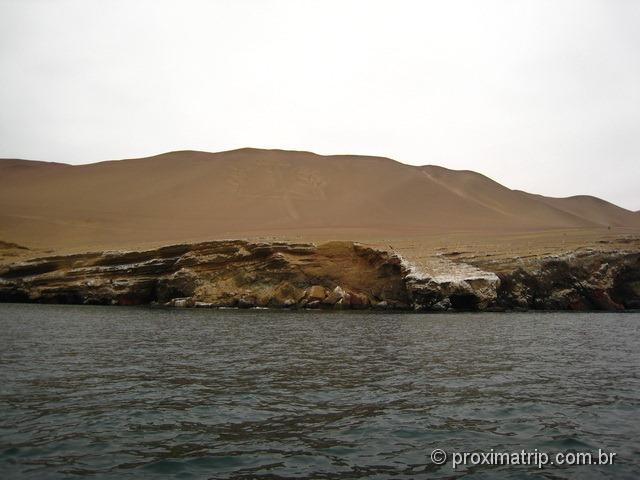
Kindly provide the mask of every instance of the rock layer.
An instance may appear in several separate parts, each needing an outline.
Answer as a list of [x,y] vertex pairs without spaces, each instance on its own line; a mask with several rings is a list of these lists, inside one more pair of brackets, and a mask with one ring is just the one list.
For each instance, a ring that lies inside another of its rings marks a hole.
[[335,242],[317,246],[311,244],[253,243],[242,241],[217,241],[207,243],[175,245],[142,252],[106,252],[44,258],[12,264],[0,271],[0,301],[128,305],[156,303],[179,306],[253,307],[314,307],[363,308],[381,304],[394,308],[408,308],[409,304],[399,259],[393,255],[351,243]]
[[427,275],[395,254],[347,242],[333,242],[317,246],[311,244],[257,243],[242,241],[216,241],[196,244],[181,244],[140,252],[104,252],[50,257],[14,263],[0,268],[0,302],[23,302],[132,305],[155,304],[179,307],[194,307],[367,309],[372,308],[429,311],[535,309],[562,310],[619,310],[640,308],[640,253],[587,251],[556,257],[544,257],[506,269],[499,265],[458,268],[452,262],[451,275]]
[[526,267],[520,267],[508,272],[499,274],[501,282],[497,292],[497,303],[499,307],[514,309],[573,310],[613,310],[640,309],[640,253],[626,252],[613,253],[609,252],[588,251],[569,254],[563,256],[543,258]]

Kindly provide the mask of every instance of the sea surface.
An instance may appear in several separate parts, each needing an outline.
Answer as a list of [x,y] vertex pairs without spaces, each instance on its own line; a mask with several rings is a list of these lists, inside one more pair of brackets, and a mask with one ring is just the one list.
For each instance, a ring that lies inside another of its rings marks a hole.
[[[329,479],[390,478],[640,478],[640,314],[582,313],[418,314],[187,310],[109,307],[0,304],[0,479],[99,478]],[[614,465],[562,466],[483,465],[451,466],[453,452],[491,452],[499,452],[616,452]],[[429,457],[435,448],[448,454],[446,463],[438,466]]]

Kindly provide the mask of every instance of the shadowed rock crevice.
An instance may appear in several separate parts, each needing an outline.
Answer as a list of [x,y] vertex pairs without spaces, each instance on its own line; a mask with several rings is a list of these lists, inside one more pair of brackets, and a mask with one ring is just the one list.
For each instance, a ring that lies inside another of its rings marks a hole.
[[471,294],[454,294],[449,297],[449,299],[452,308],[456,310],[467,311],[473,311],[478,309],[478,296]]

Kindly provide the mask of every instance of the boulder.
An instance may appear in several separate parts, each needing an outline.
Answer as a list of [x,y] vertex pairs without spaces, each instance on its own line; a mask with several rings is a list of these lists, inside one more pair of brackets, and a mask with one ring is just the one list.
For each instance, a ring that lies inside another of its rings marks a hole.
[[370,300],[367,295],[363,293],[353,292],[349,292],[350,298],[350,304],[351,308],[360,309],[366,308],[370,306]]
[[303,298],[304,293],[286,281],[279,284],[274,290],[268,305],[276,307],[281,306],[288,307],[297,302],[297,299]]
[[333,306],[343,299],[346,292],[339,286],[336,286],[334,290],[329,293],[324,300],[323,303],[329,305]]
[[176,307],[181,308],[194,307],[196,303],[192,298],[188,297],[186,298],[175,298],[170,301],[170,305]]
[[375,308],[384,310],[389,308],[389,304],[387,301],[383,300],[384,301],[380,301],[374,304]]
[[307,292],[306,297],[309,302],[317,301],[321,301],[325,299],[326,293],[324,287],[318,285],[314,285],[309,288]]

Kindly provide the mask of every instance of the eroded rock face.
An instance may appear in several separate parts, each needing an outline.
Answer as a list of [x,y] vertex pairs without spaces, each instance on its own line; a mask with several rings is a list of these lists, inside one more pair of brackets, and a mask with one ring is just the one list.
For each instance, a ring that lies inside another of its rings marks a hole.
[[467,264],[455,263],[444,259],[440,256],[436,256],[430,263],[426,270],[419,268],[403,259],[403,265],[407,272],[405,279],[408,292],[415,310],[436,311],[456,310],[463,311],[485,310],[497,306],[497,291],[501,281],[494,273],[482,270]]
[[511,269],[497,268],[494,274],[487,265],[450,265],[450,272],[430,275],[422,273],[394,254],[347,242],[333,242],[322,245],[275,243],[252,243],[244,241],[217,241],[197,244],[175,245],[142,252],[107,252],[51,257],[20,262],[0,268],[0,302],[21,302],[134,305],[155,304],[179,307],[295,308],[340,309],[410,309],[419,311],[535,309],[560,310],[616,310],[640,308],[640,252],[584,252],[555,257],[539,258]]
[[459,279],[417,278],[411,275],[407,277],[407,288],[415,310],[428,310],[442,311],[451,309],[464,311],[485,310],[489,307],[494,307],[497,303],[497,291],[500,284],[499,278],[494,274],[488,273],[484,276],[471,278]]
[[498,290],[498,305],[503,308],[515,309],[570,310],[619,310],[640,308],[640,253],[631,252],[607,253],[593,251],[577,253],[551,258],[543,258],[531,265],[500,274],[501,284]]
[[322,245],[274,243],[269,244],[240,241],[218,241],[189,245],[178,245],[142,252],[108,252],[46,258],[17,263],[0,270],[0,301],[55,303],[134,305],[154,303],[180,307],[271,307],[275,308],[314,307],[362,308],[383,302],[396,308],[408,308],[408,297],[404,284],[400,262],[394,255],[347,242],[333,242]]
[[[620,310],[640,308],[640,252],[607,252],[590,250],[555,256],[549,256],[529,259],[517,267],[505,268],[505,265],[481,263],[471,265],[463,264],[465,268],[457,268],[459,264],[450,264],[450,275],[426,275],[406,265],[409,271],[406,277],[407,290],[414,309],[428,311],[461,310]],[[509,259],[507,265],[517,264],[516,259]],[[491,273],[490,268],[495,268],[497,273]]]

